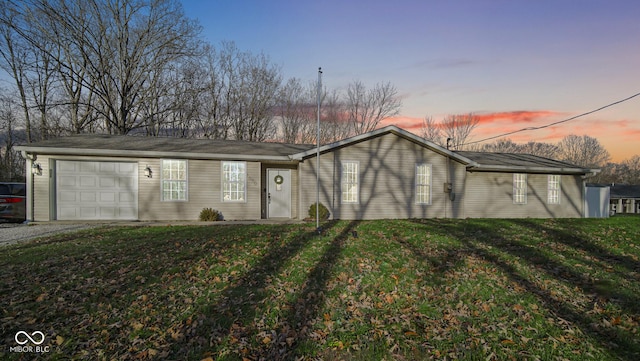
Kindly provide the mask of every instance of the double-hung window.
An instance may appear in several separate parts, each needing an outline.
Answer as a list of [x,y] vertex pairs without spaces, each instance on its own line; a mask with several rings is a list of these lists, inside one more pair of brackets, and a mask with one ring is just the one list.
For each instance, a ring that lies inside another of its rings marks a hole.
[[246,202],[246,162],[222,162],[222,186],[223,202]]
[[342,203],[358,203],[358,167],[359,163],[355,161],[343,161],[342,166],[341,181]]
[[417,164],[415,170],[415,195],[417,204],[431,204],[431,164]]
[[161,161],[161,172],[162,180],[161,184],[162,190],[162,201],[187,201],[187,160],[179,160],[165,159]]
[[513,176],[513,204],[527,204],[527,178],[526,174],[514,173]]
[[561,179],[560,175],[548,175],[547,200],[547,204],[560,204],[560,194],[561,188],[560,179]]

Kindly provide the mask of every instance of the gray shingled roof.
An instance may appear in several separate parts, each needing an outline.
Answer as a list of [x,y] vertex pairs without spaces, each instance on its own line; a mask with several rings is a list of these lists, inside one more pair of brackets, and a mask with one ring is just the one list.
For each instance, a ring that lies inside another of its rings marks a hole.
[[[36,153],[65,155],[155,157],[173,157],[197,159],[226,159],[249,160],[293,161],[315,156],[314,145],[304,145],[226,140],[190,139],[161,137],[94,135],[77,135],[52,139],[16,147],[20,150]],[[393,125],[320,147],[322,152],[330,151],[388,133],[392,133],[452,158],[466,165],[470,171],[488,171],[577,174],[587,174],[597,170],[585,168],[559,161],[527,154],[491,153],[484,152],[450,151]]]
[[631,185],[619,184],[615,184],[610,186],[610,198],[640,198],[640,185]]
[[315,146],[307,145],[227,140],[193,139],[166,137],[154,137],[119,135],[76,135],[51,139],[21,146],[29,151],[46,152],[53,154],[116,155],[116,151],[121,156],[128,153],[132,156],[142,156],[180,154],[187,156],[203,158],[225,156],[241,156],[245,157],[254,156],[260,159],[271,157],[277,159],[287,157],[292,154],[308,150]]
[[528,154],[500,153],[481,152],[461,151],[455,151],[455,153],[459,154],[476,162],[482,165],[494,165],[520,167],[539,167],[562,168],[583,168],[578,166],[568,163]]

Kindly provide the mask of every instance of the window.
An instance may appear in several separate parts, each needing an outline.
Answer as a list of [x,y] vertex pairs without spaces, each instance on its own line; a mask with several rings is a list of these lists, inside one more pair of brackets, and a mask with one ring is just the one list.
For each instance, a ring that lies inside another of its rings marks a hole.
[[416,164],[415,188],[416,204],[431,204],[431,165],[427,164]]
[[526,174],[513,174],[513,203],[518,204],[527,204],[527,179]]
[[244,202],[246,199],[246,162],[222,162],[222,178],[223,176],[222,184],[223,202]]
[[548,175],[548,201],[547,199],[548,204],[560,204],[560,179],[561,179],[560,175]]
[[358,162],[352,161],[346,161],[342,163],[342,176],[341,180],[342,200],[343,203],[358,203]]
[[162,174],[162,180],[161,184],[162,190],[162,201],[187,201],[187,160],[161,160]]

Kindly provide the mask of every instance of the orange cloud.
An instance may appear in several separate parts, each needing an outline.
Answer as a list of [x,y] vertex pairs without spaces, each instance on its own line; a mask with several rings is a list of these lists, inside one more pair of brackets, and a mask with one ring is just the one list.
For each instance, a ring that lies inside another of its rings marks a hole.
[[524,123],[531,123],[542,118],[554,117],[562,114],[562,113],[551,111],[522,111],[500,112],[481,114],[475,114],[481,124],[494,123],[498,122],[517,123],[521,124]]

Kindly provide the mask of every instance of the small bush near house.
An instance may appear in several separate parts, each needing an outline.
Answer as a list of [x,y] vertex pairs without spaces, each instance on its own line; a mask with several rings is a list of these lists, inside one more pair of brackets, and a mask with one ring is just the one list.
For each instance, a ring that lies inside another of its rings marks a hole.
[[221,221],[224,219],[222,214],[220,211],[210,208],[204,208],[201,212],[199,216],[199,220],[202,221]]
[[[324,220],[323,221],[328,219],[330,215],[330,213],[326,207],[321,203],[319,205],[319,216],[320,220]],[[308,214],[309,214],[309,217],[315,220],[316,216],[316,204],[318,203],[315,203],[310,206]]]

